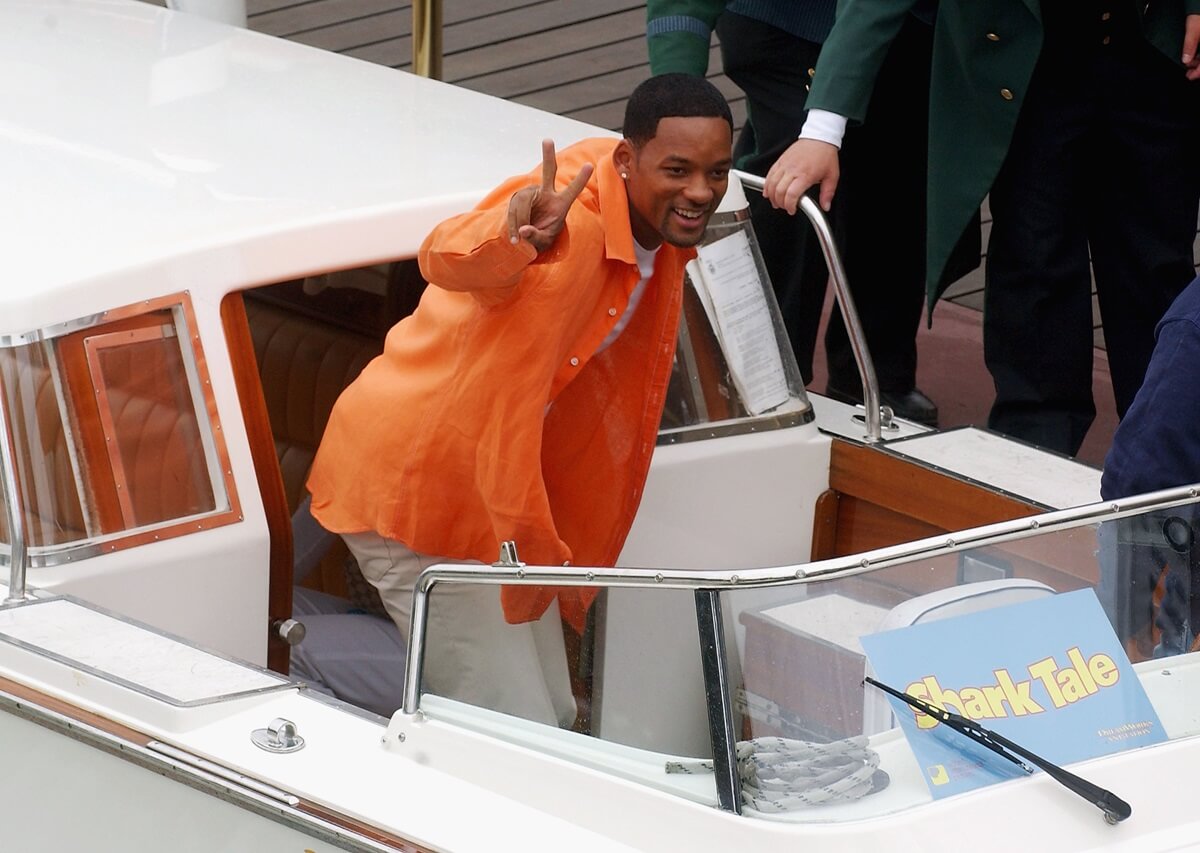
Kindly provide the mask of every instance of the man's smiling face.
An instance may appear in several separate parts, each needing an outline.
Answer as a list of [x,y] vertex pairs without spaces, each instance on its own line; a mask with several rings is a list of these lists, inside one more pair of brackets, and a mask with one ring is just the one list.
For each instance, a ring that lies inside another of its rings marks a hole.
[[725,193],[731,161],[732,136],[729,124],[722,118],[700,117],[669,117],[659,120],[655,136],[638,147],[628,140],[620,142],[613,155],[619,172],[629,175],[625,181],[629,200],[631,223],[635,240],[645,248],[655,248],[663,242],[682,247],[694,246],[702,239],[708,222]]

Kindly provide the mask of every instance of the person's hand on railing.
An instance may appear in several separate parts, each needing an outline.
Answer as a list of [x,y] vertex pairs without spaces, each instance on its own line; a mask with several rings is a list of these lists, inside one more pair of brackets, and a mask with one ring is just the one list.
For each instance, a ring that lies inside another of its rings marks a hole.
[[555,180],[557,169],[555,146],[552,140],[547,139],[542,141],[542,185],[526,187],[513,195],[508,207],[508,224],[510,240],[515,243],[524,238],[540,253],[550,247],[564,226],[568,211],[592,175],[593,164],[585,164],[573,180],[561,191],[555,191]]
[[795,213],[801,197],[814,185],[820,185],[819,204],[823,211],[829,211],[840,176],[839,149],[832,144],[814,139],[801,138],[790,146],[773,164],[766,177],[764,195],[775,208],[783,209],[791,214]]
[[1200,80],[1200,14],[1191,14],[1186,17],[1185,28],[1185,36],[1182,55],[1182,62],[1185,66],[1187,79],[1193,81]]

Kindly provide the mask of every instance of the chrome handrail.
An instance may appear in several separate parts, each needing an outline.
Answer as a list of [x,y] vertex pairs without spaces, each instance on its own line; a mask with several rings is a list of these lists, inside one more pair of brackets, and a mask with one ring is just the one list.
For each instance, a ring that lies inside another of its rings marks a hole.
[[414,74],[433,79],[441,80],[443,69],[443,44],[442,40],[443,20],[443,0],[414,0],[412,7],[412,65]]
[[[820,207],[806,195],[801,197],[799,207],[809,219],[818,238],[834,289],[862,384],[867,432],[865,442],[869,444],[879,443],[882,438],[882,419],[878,381],[860,319],[849,289],[844,267],[827,220]],[[762,192],[766,181],[762,177],[738,171],[743,185]]]
[[402,712],[411,715],[418,710],[429,593],[437,583],[466,583],[496,585],[540,585],[670,589],[700,591],[726,591],[810,583],[819,580],[834,580],[868,572],[916,559],[944,555],[984,543],[995,544],[1076,527],[1089,523],[1114,520],[1150,509],[1163,509],[1194,502],[1200,494],[1198,485],[1160,491],[1109,503],[1098,503],[1000,522],[949,534],[937,535],[906,543],[802,565],[750,569],[712,570],[561,567],[542,567],[516,563],[485,565],[460,564],[432,566],[421,573],[414,588]]

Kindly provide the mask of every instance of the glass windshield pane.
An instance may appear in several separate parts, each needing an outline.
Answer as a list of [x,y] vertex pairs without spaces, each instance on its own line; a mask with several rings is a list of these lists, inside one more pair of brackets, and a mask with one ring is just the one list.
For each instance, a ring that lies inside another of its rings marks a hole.
[[[735,641],[729,648],[729,666],[741,675],[733,700],[737,729],[751,752],[756,738],[782,737],[803,745],[857,753],[824,783],[845,793],[815,804],[793,790],[781,812],[796,820],[845,820],[900,810],[975,786],[1023,775],[1009,763],[940,725],[934,729],[932,720],[863,681],[867,675],[985,725],[1054,762],[1063,764],[1196,734],[1200,723],[1185,705],[1180,687],[1200,678],[1192,581],[1197,568],[1195,504],[989,544],[826,580],[723,594]],[[764,811],[777,811],[768,798],[759,803]]]
[[[115,548],[118,535],[152,526],[159,530],[171,521],[231,511],[231,487],[218,460],[222,451],[209,418],[199,367],[187,328],[185,304],[167,304],[163,307],[143,306],[141,311],[111,312],[104,322],[62,333],[48,333],[43,341],[0,349],[0,373],[10,420],[26,540],[35,566],[49,559],[45,551],[103,539]],[[10,541],[5,520],[2,540]]]
[[[581,634],[561,617],[556,603],[537,621],[515,624],[503,621],[499,585],[435,584],[430,594],[424,649],[420,707],[424,713],[578,762],[708,805],[716,804],[716,787],[711,769],[711,747],[697,640],[695,596],[688,590],[603,589]],[[649,610],[682,629],[682,635],[651,638],[623,633],[613,628]],[[646,677],[657,680],[658,693],[647,693]]]
[[[612,586],[602,589],[581,637],[551,609],[539,623],[504,624],[498,586],[441,584],[433,589],[420,707],[432,715],[710,805],[740,802],[743,815],[797,822],[858,820],[914,808],[947,796],[1026,775],[1026,770],[868,682],[866,678],[977,723],[1061,767],[1132,750],[1151,757],[1156,744],[1200,733],[1191,698],[1200,685],[1192,580],[1197,567],[1197,502],[1181,501],[1101,523],[1026,520],[970,547],[932,541],[914,544],[914,557],[842,558],[805,571],[769,570],[772,586],[754,585],[759,572],[748,569],[737,586],[711,595],[702,590]],[[733,737],[736,768],[725,761],[726,732]],[[474,603],[456,615],[454,597]],[[653,583],[684,581],[656,574]]]
[[674,367],[661,423],[660,444],[712,436],[712,425],[721,424],[720,435],[749,429],[752,421],[756,431],[802,423],[811,418],[811,410],[768,275],[745,211],[713,215],[696,259],[688,265]]

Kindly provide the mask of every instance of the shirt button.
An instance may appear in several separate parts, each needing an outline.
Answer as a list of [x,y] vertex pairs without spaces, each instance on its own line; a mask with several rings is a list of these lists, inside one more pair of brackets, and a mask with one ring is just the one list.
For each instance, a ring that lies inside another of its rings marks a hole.
[[1000,91],[1000,96],[1005,100],[1009,101],[1013,100],[1014,96],[1013,92],[1007,88],[1002,88]]
[[611,316],[616,316],[617,312],[617,311],[614,307],[610,307],[608,310],[608,314],[611,318]]
[[576,357],[572,357],[571,359],[570,357],[570,365],[573,366],[578,366],[580,360]]
[[986,39],[993,42],[997,42],[1001,39],[995,32],[990,32],[986,34]]

